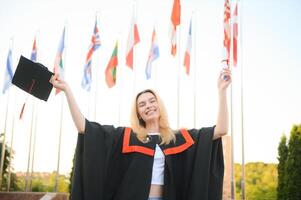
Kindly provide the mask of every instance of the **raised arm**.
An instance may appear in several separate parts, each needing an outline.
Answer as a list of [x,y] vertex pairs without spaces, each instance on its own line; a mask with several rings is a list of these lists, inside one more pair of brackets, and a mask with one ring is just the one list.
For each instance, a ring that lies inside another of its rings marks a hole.
[[84,133],[85,129],[85,119],[80,110],[76,102],[72,92],[69,86],[65,81],[60,79],[56,76],[53,76],[50,81],[50,83],[52,83],[54,87],[61,90],[65,93],[67,100],[70,112],[74,123],[79,133]]
[[219,104],[216,126],[214,132],[214,134],[213,139],[217,139],[227,134],[228,130],[228,116],[227,97],[227,89],[231,82],[231,73],[229,69],[223,69],[218,79],[218,85],[219,101],[218,105]]

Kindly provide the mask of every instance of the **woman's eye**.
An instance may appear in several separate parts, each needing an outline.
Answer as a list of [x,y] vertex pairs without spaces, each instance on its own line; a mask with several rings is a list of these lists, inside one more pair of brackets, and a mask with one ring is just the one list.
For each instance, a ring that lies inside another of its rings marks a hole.
[[138,104],[138,107],[142,107],[146,104],[142,103],[144,104]]

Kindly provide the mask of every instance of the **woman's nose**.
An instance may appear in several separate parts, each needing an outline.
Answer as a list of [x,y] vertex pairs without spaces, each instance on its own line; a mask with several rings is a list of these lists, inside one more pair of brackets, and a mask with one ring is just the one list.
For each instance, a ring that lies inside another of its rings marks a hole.
[[146,108],[149,108],[151,105],[151,103],[147,102],[146,104]]

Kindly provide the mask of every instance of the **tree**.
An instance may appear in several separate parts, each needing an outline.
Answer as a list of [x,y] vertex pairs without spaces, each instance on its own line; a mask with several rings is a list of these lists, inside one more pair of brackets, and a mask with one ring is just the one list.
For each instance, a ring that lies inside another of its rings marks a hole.
[[[10,154],[12,154],[11,158],[13,159],[13,157],[14,153],[12,149],[5,144],[4,165],[3,163],[3,167],[2,182],[2,188],[0,188],[0,192],[2,190],[6,190],[7,186],[8,176],[8,168],[9,164]],[[13,173],[11,173],[11,179],[10,186],[10,190],[16,191],[20,190],[17,183],[18,181],[16,175]],[[0,158],[2,154],[2,146],[4,134],[1,134],[0,137],[1,138],[0,143]],[[0,160],[0,165],[1,163],[1,158]]]
[[287,198],[285,199],[292,200],[300,200],[301,198],[301,146],[301,124],[299,125],[294,125],[292,129],[291,130],[290,137],[288,145],[288,149],[287,168]]
[[286,192],[286,188],[287,180],[286,165],[288,156],[288,152],[287,139],[285,135],[284,134],[281,138],[281,140],[278,147],[278,161],[279,161],[277,169],[278,169],[278,179],[277,194],[277,198],[278,200],[282,200],[287,199]]
[[[276,199],[277,195],[276,193],[277,181],[277,164],[268,164],[260,162],[255,162],[253,163],[248,163],[245,165],[246,177],[246,195],[247,199],[253,200],[257,199],[268,200]],[[235,169],[236,191],[236,199],[241,199],[241,164],[235,164]]]
[[[0,190],[5,190],[5,189],[7,186],[7,177],[8,173],[9,157],[9,152],[7,146],[8,145],[5,145],[5,149],[4,160],[2,176],[2,188],[0,188]],[[2,151],[2,147],[4,134],[1,134],[0,149],[0,158],[1,160]],[[1,165],[1,161],[0,159],[0,163]]]
[[75,154],[74,154],[72,163],[73,163],[71,170],[70,175],[69,181],[70,183],[68,187],[69,194],[70,192],[71,194],[72,185],[72,181],[74,170],[75,156]]

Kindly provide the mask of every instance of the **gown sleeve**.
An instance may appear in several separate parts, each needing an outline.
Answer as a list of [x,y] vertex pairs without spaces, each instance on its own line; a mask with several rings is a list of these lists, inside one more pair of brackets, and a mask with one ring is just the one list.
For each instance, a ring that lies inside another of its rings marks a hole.
[[194,160],[192,169],[193,173],[191,180],[191,190],[192,199],[199,199],[218,200],[222,199],[223,186],[224,168],[224,160],[223,155],[222,140],[221,138],[213,140],[214,130],[215,126],[211,127],[205,127],[201,129],[197,130],[194,129],[189,131],[195,141],[195,147]]
[[72,183],[70,199],[73,200],[102,200],[104,193],[104,183],[108,160],[111,151],[117,138],[122,134],[122,128],[114,128],[113,126],[101,125],[97,123],[86,120],[85,131],[83,134],[78,134],[78,138],[76,147],[74,163],[74,170],[72,179]]

